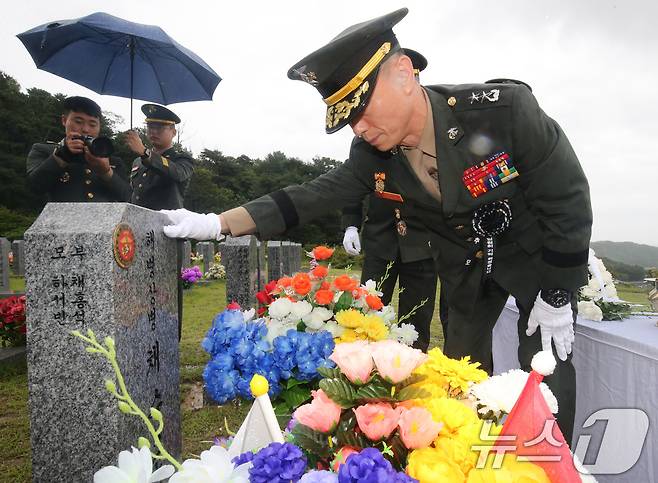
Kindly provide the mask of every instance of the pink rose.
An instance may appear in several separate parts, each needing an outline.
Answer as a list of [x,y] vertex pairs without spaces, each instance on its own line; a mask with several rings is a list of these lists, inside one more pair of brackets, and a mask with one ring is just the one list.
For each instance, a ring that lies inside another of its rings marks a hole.
[[368,380],[373,367],[373,360],[370,351],[370,345],[365,341],[357,341],[353,342],[336,344],[333,352],[329,358],[337,364],[343,374],[354,384],[365,384]]
[[370,440],[377,441],[388,437],[398,425],[400,412],[400,408],[393,408],[389,403],[368,403],[354,409],[358,425],[361,430]]
[[335,403],[326,395],[322,389],[316,391],[312,391],[313,399],[311,403],[300,406],[294,413],[294,418],[300,423],[317,431],[325,433],[330,432],[338,423],[341,413],[341,407]]
[[399,420],[400,436],[404,445],[409,449],[417,449],[424,448],[430,445],[438,435],[443,425],[434,421],[431,414],[427,409],[420,407],[413,407],[409,409],[403,408]]
[[356,448],[349,446],[344,446],[337,452],[334,459],[331,463],[331,468],[334,472],[338,472],[340,465],[346,462],[347,458],[352,454],[361,452],[358,448]]
[[421,351],[392,340],[385,340],[371,344],[371,352],[374,363],[380,375],[389,382],[396,384],[410,376],[413,371],[427,359],[427,355]]

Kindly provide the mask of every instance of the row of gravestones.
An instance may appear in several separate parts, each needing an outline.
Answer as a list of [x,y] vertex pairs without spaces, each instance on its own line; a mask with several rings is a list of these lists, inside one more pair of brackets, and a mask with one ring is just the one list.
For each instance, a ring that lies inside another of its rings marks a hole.
[[[94,331],[99,341],[111,336],[116,343],[116,358],[131,397],[140,408],[157,407],[164,416],[165,426],[161,439],[170,453],[179,460],[181,455],[181,424],[179,382],[178,291],[179,269],[177,241],[164,237],[162,226],[169,222],[164,215],[131,204],[119,203],[49,203],[25,235],[25,267],[27,306],[27,350],[32,472],[34,482],[89,482],[98,468],[116,463],[118,453],[135,445],[139,436],[145,435],[145,429],[139,418],[122,414],[117,408],[117,400],[105,388],[103,380],[115,380],[111,364],[98,354],[86,353],[80,340],[72,336],[71,331]],[[266,276],[271,279],[300,270],[301,246],[285,242],[269,242],[267,249],[253,237],[228,238],[219,248],[227,273],[227,300],[235,300],[246,308],[255,306],[254,294],[264,286]],[[265,257],[270,259],[270,267],[266,269]],[[84,448],[84,458],[80,458],[80,448]]]
[[13,243],[4,237],[0,239],[0,298],[6,297],[15,294],[10,290],[9,279],[10,272],[9,253],[11,251],[13,255],[13,259],[12,268],[15,275],[20,276],[24,276],[25,272],[25,245],[23,240],[15,240]]

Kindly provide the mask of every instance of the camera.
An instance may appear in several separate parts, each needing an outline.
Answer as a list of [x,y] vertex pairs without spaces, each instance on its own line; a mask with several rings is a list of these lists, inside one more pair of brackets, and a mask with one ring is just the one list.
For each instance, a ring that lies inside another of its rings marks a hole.
[[72,139],[78,139],[83,141],[92,155],[103,158],[110,157],[114,152],[114,147],[112,141],[107,137],[102,136],[94,138],[94,137],[87,135],[77,135],[72,137]]

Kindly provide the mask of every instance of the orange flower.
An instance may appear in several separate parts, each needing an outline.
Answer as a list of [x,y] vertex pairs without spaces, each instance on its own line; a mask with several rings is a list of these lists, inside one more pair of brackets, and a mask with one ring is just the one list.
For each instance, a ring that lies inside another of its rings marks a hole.
[[366,298],[366,302],[370,309],[375,310],[380,310],[383,306],[383,304],[379,296],[375,295],[367,295]]
[[291,286],[292,282],[292,278],[290,277],[283,277],[278,280],[277,285],[278,285],[285,288]]
[[331,303],[335,294],[331,290],[321,289],[315,293],[315,300],[317,304],[322,305],[327,305]]
[[334,249],[329,248],[325,246],[318,246],[314,248],[312,252],[313,256],[316,260],[324,260],[329,258],[333,255]]
[[320,289],[323,290],[329,290],[330,288],[330,283],[327,281],[323,281],[320,286]]
[[358,282],[347,275],[341,275],[334,280],[334,284],[338,290],[343,291],[348,291],[350,292],[358,287]]
[[325,278],[328,274],[328,269],[326,266],[322,265],[317,265],[311,272],[314,277],[318,279]]
[[311,288],[311,281],[309,275],[305,273],[297,273],[292,280],[292,285],[296,293],[300,295],[304,296],[310,292]]

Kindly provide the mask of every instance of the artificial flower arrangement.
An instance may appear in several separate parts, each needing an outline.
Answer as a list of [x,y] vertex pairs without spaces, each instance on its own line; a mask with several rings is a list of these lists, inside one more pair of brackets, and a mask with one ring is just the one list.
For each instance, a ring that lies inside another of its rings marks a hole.
[[12,346],[25,345],[27,328],[26,324],[25,305],[26,296],[11,296],[4,299],[0,299],[0,346]]
[[220,280],[225,279],[226,275],[226,271],[225,267],[221,262],[221,255],[218,251],[214,256],[214,260],[211,264],[208,270],[203,277],[208,280]]
[[[517,483],[543,483],[561,481],[548,478],[542,467],[505,453],[501,467],[494,467],[490,461],[481,462],[481,454],[473,449],[477,444],[492,448],[491,437],[500,433],[500,427],[480,418],[469,404],[469,390],[476,381],[485,381],[487,376],[466,358],[457,361],[444,356],[438,348],[426,355],[394,341],[370,343],[359,341],[337,345],[331,356],[338,368],[319,370],[325,375],[311,403],[300,406],[295,413],[285,438],[233,457],[229,449],[216,444],[193,459],[180,463],[167,452],[159,438],[163,428],[162,414],[155,408],[150,409],[151,419],[135,404],[128,393],[116,359],[114,341],[108,337],[101,344],[90,330],[85,336],[75,330],[74,334],[86,343],[88,352],[101,354],[113,365],[117,382],[106,380],[105,387],[117,400],[119,409],[125,414],[138,416],[148,429],[151,438],[139,437],[136,448],[119,454],[118,465],[102,468],[94,475],[94,483],[158,482],[168,479],[169,483],[193,482],[198,483],[234,482],[368,483],[405,482],[433,483],[437,481],[468,483],[506,482]],[[153,458],[169,462],[153,472]]]
[[578,296],[578,311],[580,316],[587,319],[595,321],[607,320],[621,320],[631,315],[631,306],[619,299],[612,275],[606,268],[602,260],[596,257],[593,250],[590,249],[588,264],[589,276],[589,280],[588,284],[580,289]]
[[192,266],[194,267],[185,268],[181,270],[181,277],[183,284],[183,289],[189,289],[200,280],[203,278],[203,274],[198,266]]

